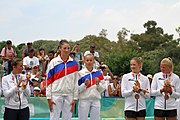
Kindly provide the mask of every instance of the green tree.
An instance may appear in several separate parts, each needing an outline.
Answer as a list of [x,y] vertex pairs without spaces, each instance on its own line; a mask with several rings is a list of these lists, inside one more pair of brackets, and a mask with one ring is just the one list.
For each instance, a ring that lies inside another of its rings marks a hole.
[[99,34],[99,37],[103,37],[106,38],[108,34],[107,31],[107,29],[102,29]]
[[144,24],[144,28],[146,28],[146,29],[145,33],[141,33],[140,35],[138,34],[132,34],[131,37],[132,40],[137,42],[137,46],[138,45],[140,50],[145,51],[149,51],[153,50],[158,49],[161,47],[168,45],[173,39],[173,35],[164,34],[163,29],[160,27],[156,27],[157,23],[156,22],[151,20]]

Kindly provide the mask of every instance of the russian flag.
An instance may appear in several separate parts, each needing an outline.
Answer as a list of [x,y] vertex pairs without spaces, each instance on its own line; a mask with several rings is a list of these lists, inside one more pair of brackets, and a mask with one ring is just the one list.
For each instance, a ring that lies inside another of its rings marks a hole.
[[[54,82],[55,81],[65,76],[66,75],[73,73],[77,71],[78,71],[78,65],[76,61],[74,60],[72,61],[67,61],[69,62],[65,63],[63,62],[55,66],[53,67],[55,68],[53,68],[48,72],[47,85],[48,86]],[[66,68],[65,69],[65,64],[66,64]],[[66,70],[66,74],[65,72]]]
[[[79,86],[84,83],[86,79],[90,80],[90,84],[85,88],[88,88],[94,85],[95,83],[96,85],[96,81],[95,78],[97,77],[101,80],[105,79],[104,78],[101,72],[102,71],[95,71],[97,72],[93,72],[90,74],[88,74],[82,77],[78,80],[78,84]],[[91,81],[91,76],[90,75],[92,74],[92,79]]]

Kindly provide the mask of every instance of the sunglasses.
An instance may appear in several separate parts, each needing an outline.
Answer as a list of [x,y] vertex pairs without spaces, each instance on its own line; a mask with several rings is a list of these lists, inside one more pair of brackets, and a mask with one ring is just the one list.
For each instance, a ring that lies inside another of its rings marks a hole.
[[119,79],[116,77],[112,78],[115,79]]

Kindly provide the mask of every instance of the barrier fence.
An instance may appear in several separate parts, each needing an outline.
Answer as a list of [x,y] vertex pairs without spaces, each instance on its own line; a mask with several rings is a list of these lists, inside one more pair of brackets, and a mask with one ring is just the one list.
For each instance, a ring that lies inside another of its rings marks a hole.
[[[102,98],[101,101],[101,109],[100,116],[101,120],[124,120],[124,98]],[[44,97],[30,97],[29,100],[29,106],[30,110],[31,120],[48,120],[49,118],[49,110],[46,98]],[[147,107],[146,111],[147,113],[146,117],[147,116],[146,120],[153,120],[154,108],[154,99],[147,99],[146,102]],[[3,117],[4,111],[4,97],[0,98],[0,107],[1,105],[0,112],[0,119],[4,118]],[[78,114],[78,105],[77,103],[75,110],[73,114],[73,118],[77,120]]]

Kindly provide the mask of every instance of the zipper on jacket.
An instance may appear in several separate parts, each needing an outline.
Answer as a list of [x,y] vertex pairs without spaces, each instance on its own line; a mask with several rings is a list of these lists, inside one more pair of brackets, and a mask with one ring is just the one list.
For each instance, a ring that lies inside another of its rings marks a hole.
[[66,63],[64,63],[65,65],[65,77],[67,74],[67,67]]
[[90,83],[92,87],[92,73],[90,73]]
[[136,111],[138,111],[138,99],[136,99]]
[[21,102],[20,93],[18,93],[19,100],[20,102],[19,109],[21,109]]
[[[20,106],[19,104],[19,109],[21,109],[21,101],[19,87],[18,89],[18,93],[17,93],[19,98]],[[15,74],[16,82],[18,85],[18,81],[19,77],[16,75]]]
[[165,101],[164,105],[164,109],[166,109],[166,99],[163,100],[165,100],[164,103]]

